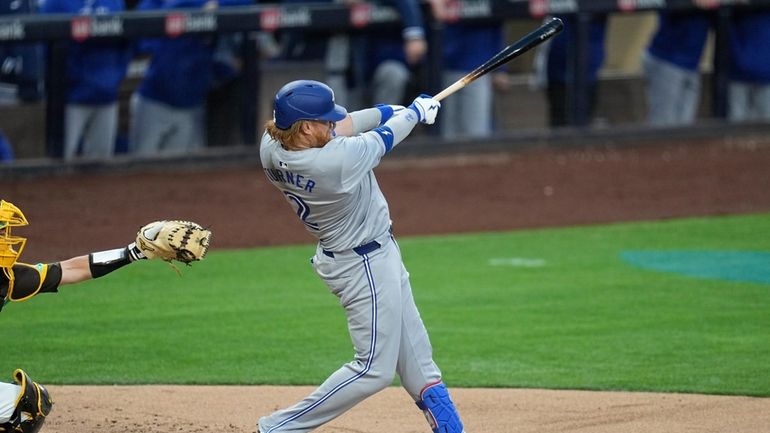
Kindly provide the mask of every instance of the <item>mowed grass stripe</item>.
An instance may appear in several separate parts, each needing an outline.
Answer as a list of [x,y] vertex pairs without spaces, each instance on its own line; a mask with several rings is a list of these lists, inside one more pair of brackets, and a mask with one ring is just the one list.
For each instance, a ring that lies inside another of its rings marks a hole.
[[[521,387],[689,392],[770,396],[770,285],[692,277],[637,268],[622,259],[623,251],[770,251],[770,214],[536,230],[398,239],[411,276],[415,299],[431,335],[435,357],[451,386]],[[6,347],[0,361],[0,372],[22,367],[45,383],[58,384],[317,384],[353,355],[341,307],[308,265],[313,245],[225,251],[214,247],[206,261],[182,269],[181,278],[163,262],[140,263],[98,280],[62,288],[60,295],[42,295],[27,302],[8,305],[0,315]]]

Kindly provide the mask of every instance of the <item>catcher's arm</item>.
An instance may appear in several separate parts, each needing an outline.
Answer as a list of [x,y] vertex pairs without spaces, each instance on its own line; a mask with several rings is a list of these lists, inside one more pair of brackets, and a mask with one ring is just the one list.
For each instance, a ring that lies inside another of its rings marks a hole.
[[57,292],[60,286],[77,283],[105,275],[133,262],[136,256],[131,254],[130,250],[135,249],[134,242],[126,247],[79,256],[64,260],[60,262],[44,264],[40,263],[34,265],[18,262],[9,269],[5,269],[0,280],[0,311],[6,302],[18,302],[27,300],[41,293]]
[[186,221],[157,221],[141,227],[135,241],[125,247],[75,257],[55,263],[32,265],[18,262],[9,268],[4,268],[0,278],[0,312],[7,301],[24,301],[40,293],[57,291],[60,286],[77,283],[106,275],[137,260],[145,259],[160,258],[168,262],[175,260],[188,264],[193,261],[202,260],[208,249],[211,232],[192,222]]
[[135,261],[144,257],[137,256],[135,244],[133,242],[126,247],[73,257],[60,262],[48,263],[29,264],[18,262],[13,265],[0,287],[0,293],[3,299],[10,301],[24,301],[40,293],[51,292],[57,292],[59,287],[64,285],[73,284],[103,276]]

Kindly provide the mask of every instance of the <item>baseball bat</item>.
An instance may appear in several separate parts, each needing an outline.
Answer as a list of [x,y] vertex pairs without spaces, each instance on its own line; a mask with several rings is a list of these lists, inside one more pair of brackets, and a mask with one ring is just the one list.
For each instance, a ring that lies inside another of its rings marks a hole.
[[494,70],[554,36],[563,30],[564,25],[561,19],[557,18],[553,18],[535,30],[508,46],[492,57],[483,64],[464,76],[433,97],[433,99],[440,101],[450,95],[461,89],[480,77]]

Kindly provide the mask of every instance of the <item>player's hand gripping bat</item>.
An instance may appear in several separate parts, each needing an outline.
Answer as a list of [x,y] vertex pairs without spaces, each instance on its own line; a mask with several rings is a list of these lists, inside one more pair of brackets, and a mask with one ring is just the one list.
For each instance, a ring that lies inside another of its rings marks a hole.
[[483,64],[467,74],[433,97],[434,100],[440,101],[450,95],[461,89],[478,78],[496,69],[502,65],[510,61],[551,38],[563,30],[564,25],[561,19],[557,18],[553,18],[538,28],[502,50]]

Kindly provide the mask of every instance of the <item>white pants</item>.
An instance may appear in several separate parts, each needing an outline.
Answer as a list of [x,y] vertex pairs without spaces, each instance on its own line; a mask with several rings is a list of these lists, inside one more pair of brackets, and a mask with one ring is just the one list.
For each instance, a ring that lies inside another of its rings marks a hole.
[[770,85],[766,84],[758,84],[739,82],[732,82],[729,84],[728,97],[728,101],[729,108],[728,112],[729,120],[734,121],[749,121],[770,120]]
[[78,153],[78,149],[82,140],[82,156],[88,158],[110,158],[114,153],[117,130],[118,103],[102,105],[68,104],[65,109],[65,129],[64,152],[63,156],[65,160],[73,160]]
[[319,249],[313,259],[314,268],[340,302],[346,313],[349,331],[355,350],[355,360],[342,366],[311,394],[293,406],[259,419],[259,429],[261,433],[291,432],[296,433],[308,432],[337,417],[361,401],[390,385],[397,373],[400,377],[402,385],[415,401],[420,400],[420,392],[425,386],[441,381],[441,373],[432,358],[432,350],[428,335],[413,299],[408,273],[402,263],[400,251],[395,241],[387,237],[381,240],[381,248],[362,256],[351,251],[344,254],[335,253],[335,258],[328,257]]
[[16,407],[15,402],[21,391],[21,387],[19,385],[0,382],[0,424],[8,422],[11,418]]
[[[471,137],[487,137],[493,133],[493,89],[491,75],[487,75],[478,78],[460,91],[443,100],[439,116],[442,136],[446,138]],[[443,73],[444,87],[447,87],[467,74],[468,72],[454,71]]]
[[701,78],[698,72],[685,69],[646,53],[643,59],[643,68],[647,82],[648,120],[651,125],[663,127],[668,126],[682,126],[692,124],[696,118],[700,98],[701,86]]
[[150,156],[163,153],[168,154],[179,154],[204,148],[206,144],[205,129],[205,107],[201,105],[189,108],[178,108],[149,99],[135,93],[131,99],[131,115],[129,137],[129,147],[135,155]]

